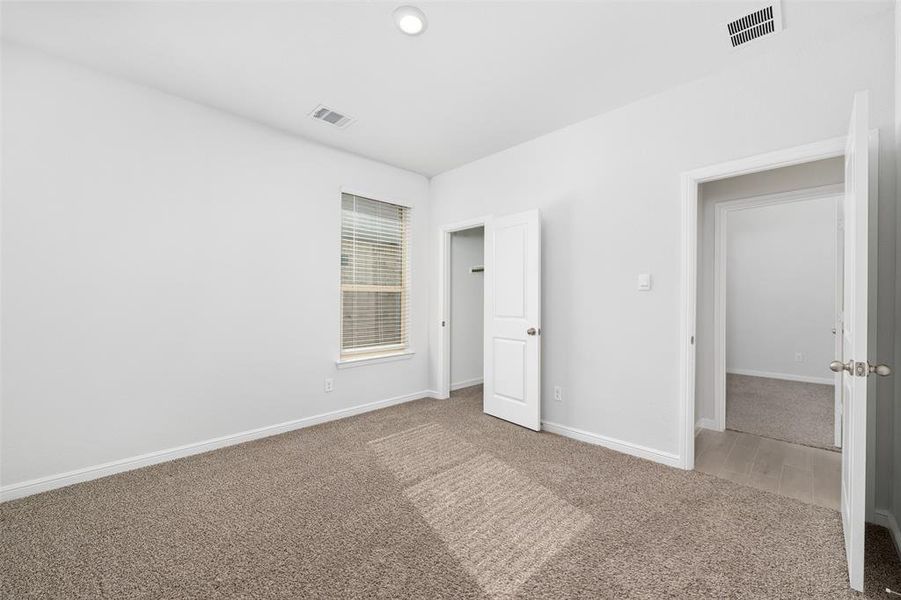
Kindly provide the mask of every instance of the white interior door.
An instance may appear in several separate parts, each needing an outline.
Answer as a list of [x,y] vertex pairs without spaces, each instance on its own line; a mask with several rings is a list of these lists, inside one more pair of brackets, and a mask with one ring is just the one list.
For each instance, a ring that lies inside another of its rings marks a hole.
[[841,364],[833,363],[832,368],[842,371],[842,438],[841,511],[850,582],[852,589],[862,591],[864,579],[864,548],[866,473],[867,378],[869,371],[867,351],[868,317],[868,211],[869,207],[868,164],[868,92],[858,92],[854,97],[845,154],[844,243],[842,346]]
[[491,415],[534,430],[540,430],[540,301],[541,291],[540,268],[541,255],[540,240],[540,217],[537,209],[493,219],[486,229],[484,388],[484,412]]
[[[842,309],[844,302],[843,275],[844,271],[844,208],[845,196],[837,196],[835,203],[835,283],[833,332],[834,348],[834,357],[839,358],[843,357]],[[843,371],[834,372],[834,446],[840,448],[842,444],[842,421]]]

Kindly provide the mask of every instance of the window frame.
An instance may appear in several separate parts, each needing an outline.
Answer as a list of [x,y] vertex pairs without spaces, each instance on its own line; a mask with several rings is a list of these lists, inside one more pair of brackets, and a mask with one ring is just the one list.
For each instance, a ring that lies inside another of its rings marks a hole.
[[[416,352],[411,349],[412,341],[410,337],[412,316],[411,305],[412,296],[411,257],[413,210],[413,203],[392,199],[385,199],[387,195],[356,191],[343,187],[339,189],[338,202],[339,221],[338,226],[338,323],[338,358],[335,366],[342,368],[411,358]],[[342,233],[344,225],[343,195],[349,195],[376,202],[397,206],[404,209],[404,233],[402,239],[402,286],[380,286],[343,283],[341,259],[342,253]],[[362,287],[366,288],[381,287],[399,288],[402,306],[406,307],[401,319],[401,335],[402,343],[349,349],[344,349],[344,299],[345,285],[352,287]]]

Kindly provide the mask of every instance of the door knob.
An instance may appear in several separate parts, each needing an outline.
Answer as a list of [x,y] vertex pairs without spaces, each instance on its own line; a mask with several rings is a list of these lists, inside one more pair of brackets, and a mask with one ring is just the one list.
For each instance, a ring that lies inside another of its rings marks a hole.
[[884,364],[880,364],[876,365],[868,365],[869,373],[874,373],[880,376],[888,376],[892,374],[892,369],[888,366]]
[[839,373],[844,370],[852,373],[853,365],[853,361],[851,361],[847,364],[837,360],[830,362],[829,368],[834,372]]
[[[888,376],[892,374],[892,370],[888,365],[882,364],[875,365],[867,364],[867,372],[864,371],[864,363],[858,361],[857,366],[857,376],[864,376],[868,374],[875,374],[881,376]],[[840,361],[832,361],[829,366],[833,372],[841,372],[844,370],[852,373],[854,369],[854,362],[850,361],[846,365]]]
[[526,333],[531,336],[535,336],[537,334],[537,330],[533,327],[530,327],[527,331]]

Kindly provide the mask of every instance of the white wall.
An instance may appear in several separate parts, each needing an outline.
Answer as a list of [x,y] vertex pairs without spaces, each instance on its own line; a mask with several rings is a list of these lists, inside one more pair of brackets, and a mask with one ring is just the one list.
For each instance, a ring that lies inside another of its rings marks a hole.
[[484,265],[484,228],[480,227],[452,233],[451,238],[451,315],[449,325],[451,329],[451,359],[450,372],[452,389],[481,383],[483,375],[484,287],[484,272],[470,273],[470,267]]
[[[14,46],[4,45],[2,71],[3,163],[2,276],[2,484],[6,486],[31,479],[406,394],[419,394],[427,388],[427,271],[428,181],[422,176],[309,143],[166,94],[118,80]],[[412,359],[338,371],[340,188],[344,185],[382,199],[412,201],[412,346],[418,352]],[[325,377],[335,378],[335,392],[324,394]]]
[[730,211],[727,217],[726,262],[726,371],[765,376],[770,374],[792,379],[814,379],[831,385],[834,376],[827,366],[834,359],[835,291],[835,216],[836,196]]
[[[543,217],[542,419],[672,455],[679,452],[680,249],[681,245],[680,174],[694,168],[845,134],[854,91],[870,89],[872,125],[880,129],[882,160],[893,160],[893,23],[884,15],[851,25],[844,36],[735,63],[735,68],[648,98],[439,175],[432,180],[432,233],[437,238],[439,226],[487,214],[500,215],[538,207]],[[879,264],[883,278],[872,294],[887,322],[893,317],[893,254]],[[879,209],[890,214],[890,239],[894,229],[894,174],[882,171]],[[652,273],[655,288],[649,293],[636,291],[636,274]],[[564,403],[550,401],[555,384],[568,389]],[[885,357],[892,354],[892,343],[884,333],[879,341]],[[432,327],[430,340],[437,341],[437,327]],[[439,313],[434,300],[431,314]],[[438,371],[432,363],[433,382]],[[437,250],[431,263],[437,267]]]

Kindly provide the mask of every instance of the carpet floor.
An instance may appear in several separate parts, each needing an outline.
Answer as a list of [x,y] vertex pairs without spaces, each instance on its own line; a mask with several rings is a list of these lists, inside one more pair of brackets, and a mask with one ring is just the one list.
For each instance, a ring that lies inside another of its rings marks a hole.
[[[64,488],[0,505],[0,598],[330,599],[409,598],[437,599],[684,598],[861,598],[847,589],[841,526],[838,513],[697,472],[685,472],[551,434],[533,432],[481,414],[481,390],[469,389],[444,402],[427,399]],[[867,546],[879,568],[868,568],[868,595],[876,599],[887,584],[901,587],[901,566],[884,537]]]
[[730,374],[727,377],[726,428],[803,445],[834,450],[834,386]]

